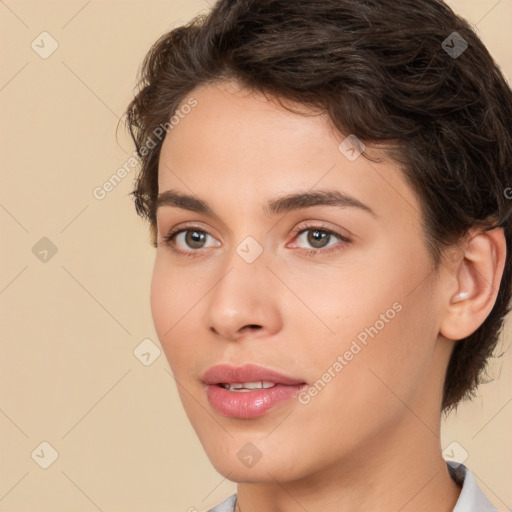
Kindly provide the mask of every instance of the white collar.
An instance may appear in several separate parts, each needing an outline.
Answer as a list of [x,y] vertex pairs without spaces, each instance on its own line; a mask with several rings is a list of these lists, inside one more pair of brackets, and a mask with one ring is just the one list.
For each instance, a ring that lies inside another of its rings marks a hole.
[[496,508],[492,505],[477,484],[470,470],[462,464],[458,464],[454,462],[447,462],[448,469],[453,479],[458,483],[462,483],[462,489],[453,512],[498,512]]

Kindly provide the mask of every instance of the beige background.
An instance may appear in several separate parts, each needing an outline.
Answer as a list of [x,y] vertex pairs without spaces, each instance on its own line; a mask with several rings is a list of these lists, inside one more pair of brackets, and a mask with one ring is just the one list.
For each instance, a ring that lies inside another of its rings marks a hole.
[[[0,379],[0,512],[89,512],[182,511],[206,509],[235,490],[235,485],[213,471],[183,412],[163,353],[147,366],[134,356],[134,349],[147,337],[158,345],[151,318],[148,300],[153,251],[148,242],[147,227],[136,217],[128,194],[132,186],[133,172],[100,201],[92,193],[124,164],[134,149],[122,128],[116,143],[116,125],[131,98],[138,66],[154,39],[209,6],[203,0],[129,1],[47,1],[0,0],[0,37],[2,61],[0,68],[1,169],[0,214],[2,241],[0,280],[1,338]],[[492,368],[499,381],[483,385],[480,396],[447,420],[441,443],[473,469],[482,488],[501,511],[512,509],[512,402],[512,353],[510,349]],[[473,23],[508,76],[512,76],[511,34],[512,0],[460,0],[448,2]],[[58,42],[58,49],[45,60],[31,48],[32,40],[40,53],[52,48],[48,36],[37,37],[45,30]],[[44,244],[32,252],[33,246],[45,236],[58,248],[54,256]],[[58,452],[58,457],[46,470],[39,466],[52,461],[50,449],[39,444],[46,441]],[[157,356],[155,347],[142,360]],[[504,344],[510,346],[510,329]]]

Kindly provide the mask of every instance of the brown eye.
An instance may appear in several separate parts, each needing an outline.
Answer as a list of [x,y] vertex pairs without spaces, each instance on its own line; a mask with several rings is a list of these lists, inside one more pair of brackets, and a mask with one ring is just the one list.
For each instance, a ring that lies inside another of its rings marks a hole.
[[291,248],[300,249],[302,254],[309,256],[319,256],[317,257],[327,256],[344,249],[351,243],[351,239],[338,233],[328,228],[321,224],[316,225],[307,225],[302,228],[297,230],[294,240],[292,241]]
[[177,252],[192,252],[211,247],[220,246],[220,242],[207,232],[203,230],[194,227],[186,228],[187,227],[171,232],[164,240],[164,244],[172,248]]
[[184,232],[185,234],[185,242],[188,247],[194,249],[198,249],[203,248],[206,240],[207,234],[206,232],[195,230],[188,230]]
[[297,237],[297,245],[302,248],[306,249],[319,250],[329,247],[336,244],[336,242],[343,241],[344,237],[325,229],[321,229],[316,227],[301,230]]
[[312,247],[316,249],[320,249],[327,246],[331,238],[332,234],[325,231],[317,230],[313,230],[311,229],[306,232],[308,232],[307,241]]

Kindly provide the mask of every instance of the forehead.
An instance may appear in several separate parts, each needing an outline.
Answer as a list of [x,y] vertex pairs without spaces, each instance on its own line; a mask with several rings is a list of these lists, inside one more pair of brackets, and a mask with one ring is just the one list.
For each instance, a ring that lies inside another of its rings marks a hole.
[[292,112],[274,99],[241,88],[231,81],[199,87],[192,91],[184,103],[192,97],[197,105],[184,114],[166,137],[161,150],[159,165],[159,192],[171,189],[214,200],[231,201],[244,211],[256,202],[262,204],[275,197],[293,192],[326,188],[339,190],[361,200],[380,215],[418,217],[419,205],[414,193],[407,183],[399,166],[380,149],[366,147],[369,154],[380,159],[379,163],[369,160],[362,155],[355,159],[348,158],[343,143],[348,134],[339,134],[332,126],[327,116],[295,104]]

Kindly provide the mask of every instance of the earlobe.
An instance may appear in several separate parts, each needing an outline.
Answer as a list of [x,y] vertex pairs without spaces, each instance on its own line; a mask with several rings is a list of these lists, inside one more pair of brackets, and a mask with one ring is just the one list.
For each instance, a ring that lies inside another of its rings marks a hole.
[[455,294],[451,292],[447,298],[446,310],[440,326],[440,334],[446,338],[453,340],[463,339],[475,332],[483,323],[491,311],[496,301],[505,263],[506,253],[506,241],[502,227],[487,231],[480,231],[468,238],[462,247],[463,257],[452,267],[453,275],[456,279],[457,287]]

